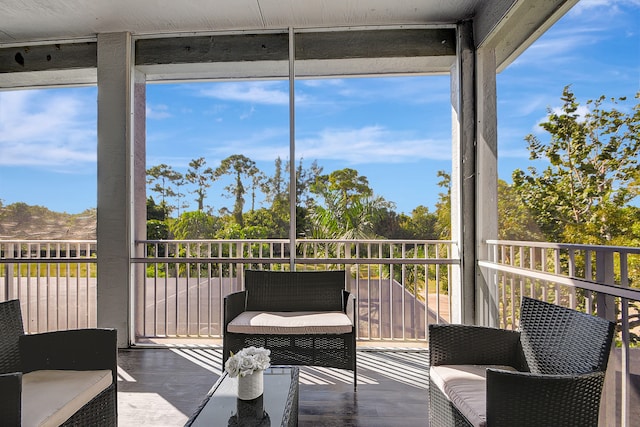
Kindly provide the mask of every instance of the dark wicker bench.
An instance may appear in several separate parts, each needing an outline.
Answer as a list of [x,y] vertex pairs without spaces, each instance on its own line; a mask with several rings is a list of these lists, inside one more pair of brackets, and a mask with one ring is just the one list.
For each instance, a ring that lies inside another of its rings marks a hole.
[[[30,425],[43,416],[64,426],[117,426],[117,346],[116,329],[92,329],[70,330],[24,335],[20,303],[17,299],[0,303],[0,397],[0,426]],[[76,384],[83,384],[83,390],[76,391]],[[44,390],[49,390],[51,394],[42,396]],[[31,421],[25,421],[25,417],[30,417]]]
[[[271,364],[276,365],[301,365],[339,368],[353,371],[354,389],[356,385],[355,299],[345,288],[346,276],[344,271],[315,271],[293,272],[247,270],[245,274],[245,290],[225,297],[224,310],[223,366],[231,353],[250,346],[263,347],[271,350]],[[334,319],[338,321],[339,325],[333,324]]]
[[[491,427],[512,426],[597,426],[601,394],[614,331],[615,324],[604,319],[523,296],[519,331],[460,325],[430,325],[429,332],[430,362],[429,415],[431,426],[487,426]],[[479,405],[471,403],[474,397]]]

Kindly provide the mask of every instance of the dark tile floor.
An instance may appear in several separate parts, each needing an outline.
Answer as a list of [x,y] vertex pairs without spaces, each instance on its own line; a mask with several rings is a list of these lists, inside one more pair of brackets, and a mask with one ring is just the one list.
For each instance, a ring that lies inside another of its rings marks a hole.
[[[384,426],[397,427],[428,426],[427,408],[428,358],[426,351],[358,351],[358,390],[354,393],[352,372],[325,368],[303,367],[300,374],[299,426],[365,426],[369,427]],[[186,348],[121,350],[119,355],[118,409],[120,426],[182,426],[221,374],[221,350],[199,347]]]

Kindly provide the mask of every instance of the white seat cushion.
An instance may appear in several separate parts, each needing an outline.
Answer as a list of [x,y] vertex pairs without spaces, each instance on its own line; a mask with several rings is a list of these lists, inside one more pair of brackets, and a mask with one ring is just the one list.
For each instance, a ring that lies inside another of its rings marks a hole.
[[26,427],[43,426],[58,426],[68,419],[86,404],[112,384],[112,372],[108,370],[80,371],[58,370],[42,370],[28,373],[22,376],[22,426]]
[[430,367],[430,378],[433,382],[467,419],[474,427],[486,427],[486,369],[491,368],[513,371],[517,370],[509,366],[491,365],[441,365]]
[[349,317],[344,312],[269,312],[247,311],[242,313],[231,321],[228,326],[228,331],[233,333],[252,334],[275,334],[279,335],[306,334],[339,334],[350,333],[353,326]]

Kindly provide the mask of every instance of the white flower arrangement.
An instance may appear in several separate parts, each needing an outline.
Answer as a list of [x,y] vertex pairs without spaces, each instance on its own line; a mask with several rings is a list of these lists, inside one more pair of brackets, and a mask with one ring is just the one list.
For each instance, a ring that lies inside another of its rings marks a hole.
[[255,371],[267,369],[270,365],[270,350],[261,347],[257,348],[252,346],[247,348],[242,349],[236,353],[231,352],[231,356],[227,360],[225,364],[225,369],[231,377],[241,376],[242,377],[253,374]]

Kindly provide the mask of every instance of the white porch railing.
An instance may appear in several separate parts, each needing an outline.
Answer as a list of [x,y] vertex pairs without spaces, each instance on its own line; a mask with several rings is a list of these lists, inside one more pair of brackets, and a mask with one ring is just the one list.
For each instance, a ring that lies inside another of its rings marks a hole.
[[145,271],[139,271],[137,277],[145,277],[143,286],[137,286],[136,335],[140,338],[188,337],[221,338],[222,332],[224,295],[242,289],[244,269],[290,270],[292,262],[297,270],[324,269],[346,269],[349,273],[349,290],[356,295],[359,308],[358,340],[363,341],[426,341],[428,324],[449,321],[448,285],[450,277],[450,266],[459,262],[451,257],[451,241],[340,240],[301,239],[296,241],[295,254],[291,253],[290,240],[267,239],[263,240],[217,240],[139,241],[139,253],[144,253],[144,257],[136,258],[134,262],[144,267]]
[[0,242],[0,301],[17,298],[21,300],[25,331],[29,333],[45,332],[62,329],[73,329],[96,326],[96,242],[83,240],[71,241],[43,241],[12,240]]
[[[448,294],[450,266],[459,262],[451,257],[451,241],[323,240],[302,239],[297,241],[295,254],[291,254],[289,239],[269,239],[265,240],[219,240],[141,241],[136,243],[143,257],[132,260],[137,265],[135,285],[135,330],[137,339],[156,338],[222,338],[223,296],[242,288],[242,273],[247,268],[268,269],[290,269],[293,261],[296,269],[345,269],[349,271],[349,289],[356,295],[359,306],[358,340],[363,341],[426,341],[428,324],[449,321],[450,302]],[[70,328],[95,327],[97,314],[96,291],[96,241],[0,241],[0,300],[18,298],[22,301],[26,332],[33,333]]]
[[498,290],[500,327],[516,329],[520,296],[525,295],[602,316],[617,323],[616,346],[611,355],[602,413],[603,425],[632,426],[631,420],[639,419],[640,412],[631,406],[631,400],[640,401],[640,392],[632,387],[631,375],[640,375],[640,348],[636,347],[640,332],[640,290],[637,283],[632,287],[631,278],[640,278],[640,248],[491,240],[487,242],[489,246],[489,259],[480,261],[479,265],[488,281],[496,285]]

